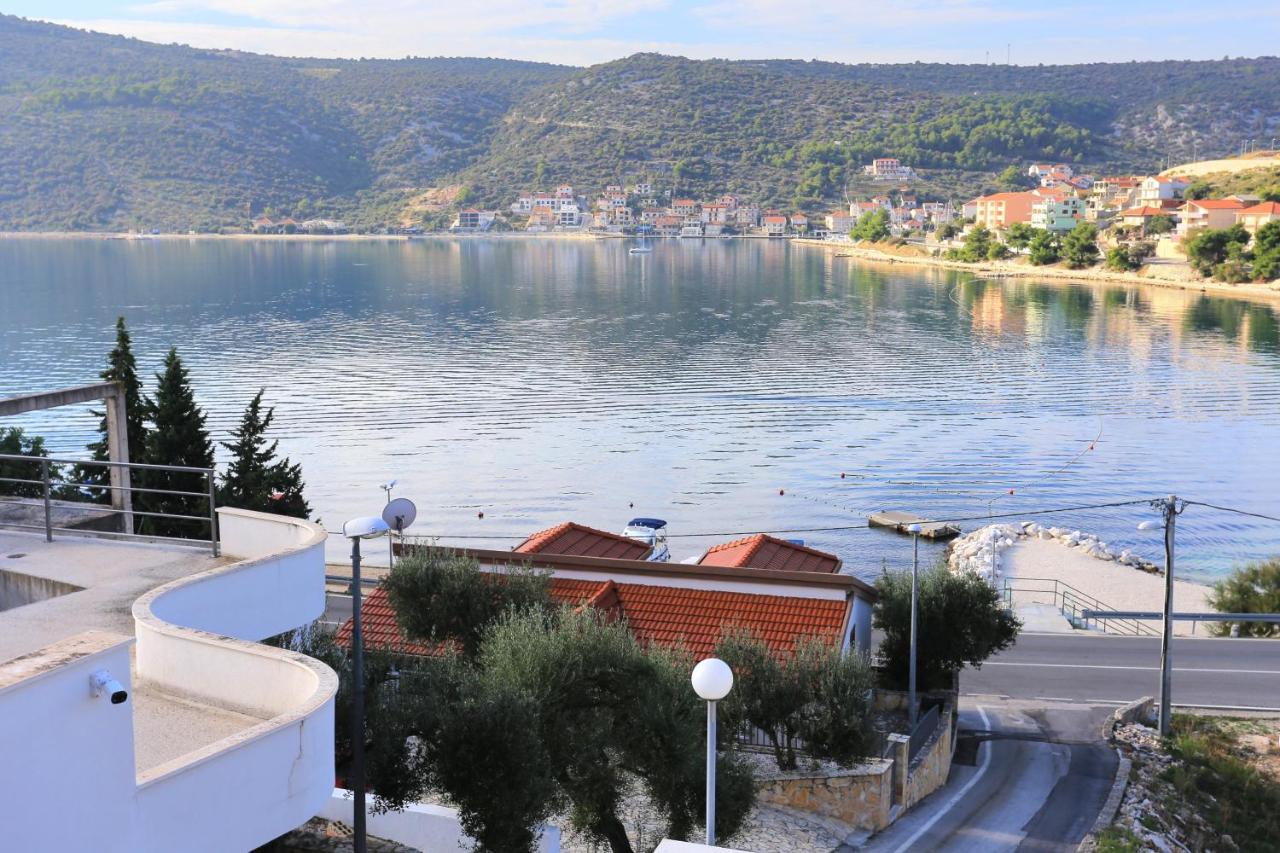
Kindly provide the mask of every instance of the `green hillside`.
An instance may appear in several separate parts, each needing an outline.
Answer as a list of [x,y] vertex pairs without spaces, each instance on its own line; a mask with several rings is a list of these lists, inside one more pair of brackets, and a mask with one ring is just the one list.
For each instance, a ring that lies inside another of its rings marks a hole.
[[860,166],[876,155],[898,156],[922,172],[921,192],[936,196],[964,195],[996,186],[995,174],[1013,161],[1067,160],[1096,171],[1154,170],[1162,160],[1230,154],[1242,138],[1272,136],[1280,122],[1280,58],[1032,67],[940,64],[866,65],[792,61],[698,61],[644,54],[585,69],[491,59],[302,60],[159,45],[0,16],[0,230],[242,227],[248,214],[339,217],[369,229],[433,208],[467,199],[488,205],[506,204],[518,190],[567,181],[585,189],[645,177],[693,196],[732,191],[761,202],[816,209],[874,189],[860,179]]
[[356,221],[396,204],[408,189],[432,185],[484,152],[497,122],[530,89],[565,76],[569,69],[540,64],[486,59],[374,61],[289,60],[240,53],[165,46],[0,17],[0,229],[209,228],[224,223],[243,224],[246,206],[301,215],[340,215]]

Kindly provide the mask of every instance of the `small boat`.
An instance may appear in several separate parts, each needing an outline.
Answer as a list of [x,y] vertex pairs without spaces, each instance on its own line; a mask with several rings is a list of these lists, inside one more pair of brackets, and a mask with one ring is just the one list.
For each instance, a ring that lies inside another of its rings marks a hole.
[[629,249],[629,253],[634,255],[639,254],[648,254],[653,252],[652,247],[648,245],[646,240],[642,239],[640,245],[631,247]]
[[644,517],[640,517],[631,519],[622,532],[623,536],[645,542],[650,546],[651,550],[645,560],[653,562],[670,562],[670,554],[667,543],[666,521],[661,519]]

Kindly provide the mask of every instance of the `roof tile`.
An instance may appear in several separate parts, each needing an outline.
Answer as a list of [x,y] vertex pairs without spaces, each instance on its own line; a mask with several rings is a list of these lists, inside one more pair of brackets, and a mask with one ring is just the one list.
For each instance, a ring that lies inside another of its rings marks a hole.
[[645,559],[651,551],[650,546],[642,541],[570,522],[566,522],[533,534],[515,548],[515,552],[585,556],[616,559]]
[[842,561],[834,555],[764,534],[757,534],[745,538],[709,547],[698,564],[742,568],[751,568],[832,573],[838,571]]
[[[814,637],[837,646],[842,642],[847,606],[843,600],[757,594],[559,578],[552,578],[550,592],[554,601],[572,606],[598,606],[615,617],[621,615],[641,643],[685,648],[697,658],[709,657],[726,630],[739,627],[754,631],[777,654],[790,653],[799,639]],[[399,629],[394,610],[384,587],[379,586],[363,599],[362,614],[365,646],[422,655],[438,653],[439,649],[406,641]],[[351,642],[352,624],[350,619],[338,630],[337,641],[345,646]]]

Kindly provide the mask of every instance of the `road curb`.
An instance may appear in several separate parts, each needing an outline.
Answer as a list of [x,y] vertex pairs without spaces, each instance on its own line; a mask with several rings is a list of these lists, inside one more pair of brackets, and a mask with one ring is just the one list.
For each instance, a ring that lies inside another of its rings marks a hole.
[[1092,853],[1098,846],[1097,836],[1114,823],[1127,788],[1132,761],[1126,757],[1114,743],[1114,732],[1116,727],[1129,723],[1150,720],[1154,697],[1143,697],[1119,708],[1111,716],[1104,729],[1103,735],[1116,751],[1118,762],[1112,788],[1092,828],[1081,841],[1077,848],[1078,853]]

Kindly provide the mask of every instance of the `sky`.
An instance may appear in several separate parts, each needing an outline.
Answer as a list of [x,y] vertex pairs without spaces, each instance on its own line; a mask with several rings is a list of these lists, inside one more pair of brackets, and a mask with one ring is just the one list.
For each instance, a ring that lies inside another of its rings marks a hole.
[[482,0],[140,0],[0,0],[0,12],[153,41],[293,56],[400,58],[406,56],[487,56],[586,65],[647,51],[701,58],[793,58],[849,62],[1062,63],[1280,55],[1280,0],[1237,0],[1225,4],[1183,0],[1126,0],[1122,2],[1019,0],[563,0]]

